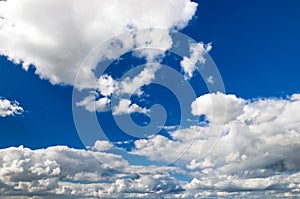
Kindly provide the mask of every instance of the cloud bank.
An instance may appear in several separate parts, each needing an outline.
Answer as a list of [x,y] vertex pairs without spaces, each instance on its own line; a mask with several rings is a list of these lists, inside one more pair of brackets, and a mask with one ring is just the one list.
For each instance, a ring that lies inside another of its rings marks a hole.
[[[217,104],[221,100],[214,100],[214,106],[210,106],[210,98],[226,99],[227,116],[218,142],[214,149],[205,157],[200,156],[201,147],[215,135],[210,133],[210,127],[220,120],[209,121],[204,125],[194,126],[184,129],[169,129],[169,137],[157,135],[135,141],[135,145],[131,153],[156,161],[169,161],[175,158],[176,150],[181,151],[186,143],[193,143],[181,158],[171,166],[139,165],[132,165],[121,156],[112,152],[113,145],[105,141],[97,141],[90,151],[69,148],[65,146],[57,146],[44,149],[34,150],[22,147],[13,147],[0,150],[0,195],[17,195],[34,196],[32,195],[71,197],[114,198],[119,197],[142,198],[188,198],[211,197],[245,197],[250,198],[300,196],[300,163],[299,159],[300,145],[300,116],[297,112],[300,107],[300,94],[295,94],[284,99],[270,98],[248,100],[220,93],[214,93],[201,96],[193,102],[199,104],[198,109],[193,110],[195,114],[204,114],[207,120],[211,120],[209,108],[223,108]],[[178,178],[179,174],[186,177]]]

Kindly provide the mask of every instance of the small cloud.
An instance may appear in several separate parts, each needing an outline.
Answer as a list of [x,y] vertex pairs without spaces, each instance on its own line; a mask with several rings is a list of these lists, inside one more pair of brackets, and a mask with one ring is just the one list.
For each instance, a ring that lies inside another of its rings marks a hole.
[[149,110],[145,108],[143,108],[134,103],[132,104],[131,100],[125,99],[121,99],[118,105],[114,107],[113,111],[113,115],[118,115],[134,113],[136,112],[144,114],[149,114]]
[[189,57],[184,57],[180,64],[185,74],[185,79],[189,79],[193,76],[193,72],[197,69],[196,66],[197,63],[204,64],[206,60],[204,56],[204,55],[208,53],[211,49],[212,48],[211,43],[205,44],[204,45],[201,41],[200,43],[194,43],[190,45],[190,52],[191,52]]
[[110,142],[106,141],[97,140],[92,148],[93,150],[100,151],[106,151],[112,148],[113,146]]
[[19,104],[17,101],[10,101],[6,99],[0,99],[0,117],[3,117],[12,116],[17,114],[21,114],[25,111],[24,110]]

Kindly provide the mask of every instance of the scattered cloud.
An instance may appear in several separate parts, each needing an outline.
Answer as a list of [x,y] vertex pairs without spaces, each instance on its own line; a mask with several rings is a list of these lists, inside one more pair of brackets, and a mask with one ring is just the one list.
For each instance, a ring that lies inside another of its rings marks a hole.
[[192,43],[190,46],[190,57],[184,57],[180,64],[185,74],[185,79],[190,79],[193,75],[193,73],[196,69],[196,65],[197,63],[202,64],[204,64],[206,60],[205,59],[204,55],[210,51],[212,47],[211,44],[212,43],[204,44],[201,42],[199,43]]
[[24,110],[17,101],[10,101],[6,99],[1,99],[0,97],[0,117],[5,117],[14,115],[18,114],[22,114],[24,111]]
[[[77,106],[81,106],[85,107],[88,111],[93,112],[95,111],[102,112],[110,110],[110,105],[114,115],[128,114],[136,112],[147,114],[150,112],[145,108],[143,108],[134,103],[132,103],[130,99],[124,99],[123,96],[139,95],[143,94],[141,87],[150,84],[155,78],[155,73],[160,69],[160,65],[157,63],[153,63],[149,64],[146,64],[145,68],[138,74],[133,77],[126,77],[121,80],[115,80],[109,75],[105,74],[100,76],[98,80],[98,86],[97,91],[92,92],[89,96],[86,97],[81,101],[77,103]],[[119,99],[117,103],[111,104],[111,96],[115,94],[115,99]]]
[[83,107],[90,112],[96,112],[94,111],[103,112],[109,110],[110,100],[108,97],[104,97],[100,98],[97,99],[98,94],[96,93],[89,93],[91,94],[87,96],[81,101],[76,103],[77,106],[81,106]]
[[137,112],[139,113],[148,114],[149,112],[149,110],[141,107],[136,104],[132,103],[131,100],[125,99],[121,99],[118,105],[114,107],[112,115],[117,115],[128,114]]

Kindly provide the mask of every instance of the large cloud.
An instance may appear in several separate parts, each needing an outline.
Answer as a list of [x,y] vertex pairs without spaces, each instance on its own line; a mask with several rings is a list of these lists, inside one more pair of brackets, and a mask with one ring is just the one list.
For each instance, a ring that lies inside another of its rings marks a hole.
[[20,114],[25,110],[19,105],[20,104],[16,101],[13,102],[6,99],[1,99],[0,97],[0,117],[4,117],[11,116],[16,114]]
[[120,197],[127,194],[156,195],[167,193],[181,189],[179,183],[168,172],[177,173],[180,169],[170,167],[140,166],[129,165],[127,161],[120,156],[107,152],[102,151],[107,150],[111,147],[109,143],[102,141],[96,141],[94,148],[98,151],[89,151],[69,148],[65,146],[60,146],[50,147],[45,149],[33,150],[21,146],[17,148],[13,147],[0,150],[0,195],[22,195],[27,196],[44,195],[55,195],[65,197],[71,196],[80,197]]
[[[172,139],[159,135],[153,136],[147,139],[142,139],[135,141],[135,148],[132,153],[142,155],[154,160],[173,161],[184,148],[184,143],[193,143],[181,158],[181,162],[187,163],[187,168],[201,176],[205,173],[211,175],[219,176],[224,175],[242,176],[246,178],[257,178],[275,175],[280,173],[300,171],[300,163],[299,159],[300,145],[300,116],[297,112],[300,108],[299,94],[295,94],[285,99],[275,99],[277,98],[249,100],[238,98],[234,95],[226,95],[219,93],[201,96],[192,104],[192,110],[197,115],[205,114],[208,120],[213,120],[211,113],[211,109],[222,109],[225,107],[221,104],[226,104],[226,116],[224,125],[221,132],[219,132],[220,137],[217,144],[214,148],[207,156],[201,157],[201,150],[202,146],[208,146],[204,144],[214,138],[214,134],[211,134],[210,129],[220,121],[219,116],[224,116],[221,110],[214,111],[217,122],[213,121],[204,126],[193,126],[186,129],[181,129],[169,132]],[[213,98],[226,99],[226,103],[217,104],[221,100],[217,99],[212,103]],[[193,108],[197,103],[198,109]]]
[[[263,197],[266,195],[274,197],[293,196],[299,196],[300,190],[300,172],[287,173],[281,172],[275,174],[265,173],[259,176],[251,175],[232,175],[228,174],[218,175],[205,175],[199,172],[194,172],[190,170],[183,170],[178,167],[160,166],[144,166],[130,165],[120,157],[109,152],[88,151],[69,148],[64,146],[49,147],[45,149],[33,150],[22,147],[13,147],[0,150],[0,194],[3,196],[11,196],[16,199],[19,196],[44,196],[48,198],[117,198],[189,198],[209,197],[210,196],[219,197],[224,196],[251,197],[258,196]],[[190,181],[181,181],[176,178],[176,174],[182,174],[189,175],[194,178]],[[96,161],[93,156],[109,162],[119,170],[112,169],[106,165]],[[102,150],[106,150],[110,148],[109,144],[104,142],[99,141],[95,145]]]
[[[221,197],[245,197],[250,198],[271,196],[275,197],[300,196],[300,163],[299,159],[300,145],[300,116],[297,112],[300,107],[300,94],[295,94],[284,99],[271,98],[251,100],[238,98],[234,95],[226,95],[218,93],[201,96],[194,102],[204,105],[209,96],[229,100],[225,104],[230,105],[225,122],[219,141],[212,151],[206,156],[200,156],[201,146],[211,139],[210,129],[213,122],[190,127],[186,129],[169,130],[170,137],[159,135],[151,136],[147,139],[140,139],[135,142],[135,148],[130,152],[152,160],[169,161],[176,159],[178,154],[188,147],[183,156],[172,166],[153,166],[132,165],[120,156],[113,153],[112,144],[106,141],[97,141],[90,151],[74,149],[63,146],[50,147],[45,149],[31,150],[23,147],[0,149],[0,195],[53,195],[65,197],[120,198],[128,197],[135,198],[157,198],[161,197],[180,198]],[[186,181],[178,180],[177,175],[181,175]],[[216,104],[216,108],[224,108]],[[206,114],[198,110],[200,114]]]
[[[129,1],[113,0],[93,0],[88,2],[77,0],[67,0],[63,2],[58,0],[46,0],[42,2],[38,0],[10,0],[6,1],[0,1],[0,53],[17,63],[22,63],[25,70],[31,64],[36,68],[36,72],[41,78],[50,80],[51,83],[56,84],[60,83],[73,85],[76,74],[79,66],[91,49],[101,42],[123,32],[128,29],[153,28],[160,28],[164,29],[181,28],[185,26],[195,13],[197,4],[188,0],[168,0],[164,1],[156,0],[147,0],[143,1],[135,0]],[[84,87],[88,85],[88,82],[96,81],[93,73],[92,68],[86,68],[84,73],[80,74],[82,80],[77,87]],[[164,46],[167,38],[164,40],[154,33],[151,38],[153,45]],[[136,41],[135,45],[141,45],[149,41],[149,33],[148,36],[140,35],[135,37]],[[130,49],[133,45],[129,39],[123,48]],[[107,57],[111,56],[108,48],[103,50]]]

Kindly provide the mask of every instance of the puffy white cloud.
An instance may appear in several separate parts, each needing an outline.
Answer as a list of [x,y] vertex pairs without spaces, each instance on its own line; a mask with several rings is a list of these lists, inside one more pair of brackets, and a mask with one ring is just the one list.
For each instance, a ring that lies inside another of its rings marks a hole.
[[4,117],[11,116],[16,114],[20,114],[24,112],[24,110],[19,104],[17,101],[13,101],[13,102],[6,99],[1,99],[0,97],[0,117]]
[[[226,105],[226,118],[225,123],[219,134],[218,142],[211,152],[206,156],[202,157],[201,154],[202,147],[209,146],[205,144],[215,140],[215,134],[210,133],[214,125],[219,125],[212,122],[202,126],[193,126],[186,129],[171,130],[170,135],[172,139],[159,135],[152,136],[147,139],[142,139],[135,141],[135,148],[131,153],[143,155],[153,160],[163,160],[168,162],[179,156],[187,144],[192,143],[181,157],[180,161],[185,162],[189,162],[186,167],[193,170],[201,170],[202,173],[209,173],[216,172],[222,174],[240,174],[246,171],[256,171],[260,169],[264,171],[274,174],[281,171],[298,171],[300,168],[300,162],[297,154],[300,149],[300,115],[296,112],[300,107],[300,100],[294,95],[286,99],[278,99],[274,98],[268,99],[247,100],[231,95],[226,95],[219,93],[202,95],[194,102],[198,105],[197,109],[192,109],[193,113],[199,115],[204,114],[209,120],[216,121],[220,121],[217,114],[223,110],[214,111],[217,115],[212,116],[211,109],[224,109],[219,103]],[[264,175],[259,173],[248,172],[249,175]],[[209,147],[211,147],[215,144],[213,141]],[[217,116],[217,120],[212,118]],[[221,99],[226,102],[221,102]]]
[[222,93],[218,92],[217,93],[207,94],[203,95],[199,97],[193,102],[191,106],[193,115],[205,115],[207,119],[211,122],[217,123],[228,122],[234,119],[238,116],[243,113],[243,108],[246,102],[244,99],[238,98],[234,95],[226,95]]
[[184,57],[180,64],[185,74],[185,79],[188,79],[192,77],[193,75],[193,73],[196,69],[196,65],[197,63],[202,64],[204,64],[206,60],[205,59],[204,55],[210,51],[212,47],[210,43],[206,44],[204,44],[201,42],[199,43],[192,43],[190,46],[190,57]]
[[110,76],[105,74],[106,75],[101,75],[98,79],[98,89],[101,95],[105,96],[109,96],[114,93],[114,92],[117,88],[118,85],[116,81]]
[[[197,3],[186,0],[168,0],[164,1],[156,0],[137,1],[104,0],[100,1],[94,0],[87,2],[76,0],[69,0],[62,2],[58,0],[46,0],[42,2],[35,0],[10,0],[8,1],[0,1],[0,53],[16,63],[22,63],[24,69],[28,69],[29,65],[33,65],[36,69],[36,73],[43,79],[47,79],[54,84],[68,84],[73,85],[78,68],[89,51],[98,44],[128,29],[157,28],[167,29],[178,28],[183,28],[193,16],[197,7]],[[151,43],[151,45],[166,46],[170,45],[169,37],[166,34],[163,39],[157,35],[155,31],[145,34],[140,34],[136,36],[136,45],[139,44]],[[83,88],[95,85],[97,81],[93,71],[96,66],[83,66],[85,67],[79,75],[77,88]],[[122,42],[121,48],[130,50],[134,45],[129,37]],[[110,45],[103,48],[103,58],[108,57],[113,57],[110,50]],[[54,10],[56,14],[53,15]]]
[[114,106],[113,113],[113,115],[117,115],[128,114],[136,112],[146,114],[150,113],[148,112],[150,111],[145,108],[143,108],[134,103],[132,104],[131,100],[126,99],[122,99],[118,102],[120,103],[116,106]]
[[109,110],[110,100],[110,98],[106,97],[99,98],[97,99],[98,94],[96,93],[91,93],[91,94],[87,96],[81,101],[76,103],[77,106],[81,106],[85,107],[85,109],[91,112],[100,111],[98,112],[103,112]]
[[[293,172],[287,172],[280,170],[269,172],[270,168],[245,169],[236,174],[212,172],[208,176],[201,171],[191,170],[174,166],[153,166],[131,165],[120,156],[107,152],[100,152],[111,148],[111,144],[105,141],[97,141],[93,147],[93,151],[89,151],[69,148],[65,146],[57,146],[44,149],[32,150],[21,146],[17,148],[13,147],[0,150],[0,194],[3,195],[17,197],[18,195],[29,196],[60,196],[68,198],[80,197],[107,198],[158,198],[162,197],[179,198],[220,197],[228,196],[244,197],[259,196],[263,197],[266,195],[275,197],[294,196],[299,196],[300,190],[299,169],[293,170]],[[177,174],[189,175],[194,178],[190,181],[181,181],[176,178]],[[205,163],[208,167],[215,163],[215,161]],[[195,160],[193,163],[195,168],[199,165]],[[181,140],[188,139],[188,135],[186,137]],[[215,166],[215,171],[219,168]]]
[[107,141],[103,141],[97,140],[92,148],[93,149],[97,151],[106,151],[112,148],[113,146],[112,144]]
[[[137,95],[142,95],[141,87],[150,84],[155,78],[155,73],[160,69],[160,65],[157,63],[152,63],[146,65],[144,69],[138,74],[132,78],[127,76],[121,80],[115,80],[110,76],[106,74],[100,76],[98,80],[98,92],[91,92],[91,94],[83,99],[83,100],[77,103],[77,106],[82,106],[86,108],[89,112],[97,111],[102,112],[106,111],[110,109],[110,104],[114,115],[128,114],[136,112],[146,114],[150,111],[135,104],[130,101],[132,100],[122,98],[123,96],[136,94]],[[111,104],[111,95],[115,95],[121,98],[117,103]],[[101,95],[104,97],[97,97]]]
[[99,151],[89,151],[69,148],[65,146],[57,146],[44,149],[32,150],[21,146],[17,148],[13,147],[4,149],[0,149],[0,194],[11,196],[17,195],[30,196],[41,196],[82,197],[102,197],[111,198],[128,196],[128,194],[132,196],[139,196],[160,195],[176,191],[181,189],[180,182],[170,175],[170,173],[176,173],[181,171],[173,167],[139,166],[131,165],[119,156],[111,153],[103,152],[99,152],[110,148],[111,144],[105,141],[97,141],[92,149]]

